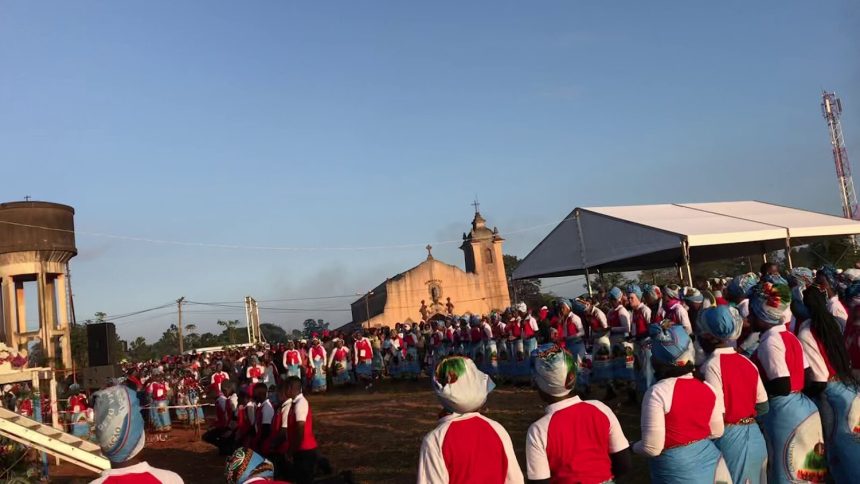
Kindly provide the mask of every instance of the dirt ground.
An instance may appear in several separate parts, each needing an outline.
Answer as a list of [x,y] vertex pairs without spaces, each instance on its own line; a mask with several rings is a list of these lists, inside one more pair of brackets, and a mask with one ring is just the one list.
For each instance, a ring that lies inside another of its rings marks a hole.
[[[357,389],[308,396],[314,416],[314,429],[322,454],[330,460],[336,472],[350,469],[358,483],[414,483],[421,438],[434,427],[440,407],[429,388],[428,379],[417,382],[384,382],[377,385],[378,390],[370,393]],[[218,455],[214,448],[201,441],[195,441],[193,431],[175,428],[167,442],[150,443],[140,456],[154,466],[172,470],[182,476],[186,483],[223,483],[224,458]],[[502,423],[511,436],[521,467],[525,465],[524,452],[526,431],[529,425],[543,414],[542,405],[535,392],[529,388],[502,385],[489,396],[486,415]],[[633,442],[639,439],[639,412],[637,407],[610,400],[609,405],[614,409],[629,440]],[[95,476],[84,470],[66,464],[51,469],[52,482],[86,483]],[[634,469],[629,476],[617,479],[620,484],[648,482],[648,467],[644,459],[634,456]]]

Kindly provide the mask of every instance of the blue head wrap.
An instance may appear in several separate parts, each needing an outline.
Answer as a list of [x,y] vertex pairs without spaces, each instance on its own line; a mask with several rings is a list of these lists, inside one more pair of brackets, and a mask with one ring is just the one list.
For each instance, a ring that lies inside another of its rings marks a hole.
[[469,319],[469,324],[472,326],[476,326],[480,324],[480,318],[476,315],[471,315]]
[[95,404],[94,408],[95,434],[96,440],[105,457],[112,462],[119,463],[124,462],[134,457],[143,447],[145,442],[144,425],[139,406],[137,395],[131,389],[124,385],[107,388],[94,394]]
[[817,274],[824,278],[828,283],[834,291],[839,289],[838,279],[838,275],[837,270],[832,266],[828,265],[820,268],[817,272]]
[[567,307],[572,309],[573,308],[572,304],[570,300],[565,298],[559,298],[555,301],[559,307],[563,306],[567,306]]
[[760,279],[765,282],[768,282],[775,285],[788,285],[788,283],[781,275],[777,274],[767,274]]
[[241,484],[252,478],[272,479],[274,474],[274,469],[273,464],[249,448],[243,447],[239,447],[227,460],[225,471],[226,484]]
[[754,286],[750,292],[749,297],[749,307],[751,312],[761,321],[774,326],[782,323],[784,314],[791,302],[791,292],[787,285],[775,285],[768,282],[763,282]]
[[860,303],[860,280],[856,280],[851,283],[845,290],[845,299],[849,307],[852,308]]
[[586,311],[586,306],[583,301],[579,299],[574,299],[576,300],[571,300],[571,308],[574,313],[580,316],[584,315]]
[[608,295],[610,299],[617,301],[621,299],[623,295],[622,291],[618,287],[614,287],[609,291]]
[[697,325],[701,334],[710,334],[724,342],[737,340],[742,330],[743,323],[742,318],[736,309],[728,306],[714,306],[704,310],[699,316]]
[[743,275],[737,276],[730,281],[727,287],[728,294],[733,297],[737,297],[748,296],[749,290],[759,282],[759,278],[757,274],[749,272]]
[[642,300],[643,293],[642,289],[637,285],[633,284],[629,284],[626,289],[627,295],[632,294],[636,295],[638,299]]
[[805,290],[806,288],[814,283],[814,275],[811,269],[804,267],[796,267],[791,270],[789,277],[795,285],[802,286],[802,290]]
[[684,299],[688,302],[693,303],[700,303],[700,304],[704,302],[704,297],[698,289],[694,288],[688,288],[684,295]]
[[670,364],[675,364],[679,362],[688,362],[693,360],[691,340],[683,326],[679,325],[671,325],[664,329],[663,325],[653,324],[649,328],[652,344],[652,356],[662,362]]
[[659,300],[662,298],[662,294],[660,288],[655,285],[645,284],[643,291],[643,295],[647,295],[653,300]]
[[665,296],[671,299],[680,299],[680,286],[673,284],[665,286],[664,291]]

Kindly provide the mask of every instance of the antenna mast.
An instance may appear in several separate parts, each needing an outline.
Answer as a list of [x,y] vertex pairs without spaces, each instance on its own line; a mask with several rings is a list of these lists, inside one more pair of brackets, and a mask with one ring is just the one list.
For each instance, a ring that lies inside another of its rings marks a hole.
[[860,218],[860,213],[849,162],[843,136],[840,120],[842,110],[841,101],[835,94],[824,91],[822,95],[822,113],[827,122],[829,129],[833,155],[840,192],[843,213],[843,217],[856,220]]

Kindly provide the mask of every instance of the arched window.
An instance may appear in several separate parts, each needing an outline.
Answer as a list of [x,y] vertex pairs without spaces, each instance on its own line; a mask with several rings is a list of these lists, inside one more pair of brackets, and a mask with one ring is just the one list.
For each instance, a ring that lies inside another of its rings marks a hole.
[[493,263],[493,256],[492,249],[490,248],[486,248],[485,251],[485,262],[488,263]]

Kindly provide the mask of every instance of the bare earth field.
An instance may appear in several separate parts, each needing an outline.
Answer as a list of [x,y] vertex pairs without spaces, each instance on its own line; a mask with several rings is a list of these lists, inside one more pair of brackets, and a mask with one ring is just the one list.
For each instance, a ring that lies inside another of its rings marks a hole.
[[[314,428],[322,454],[328,458],[336,472],[352,469],[355,480],[364,483],[414,483],[420,444],[424,434],[433,428],[440,408],[429,387],[427,378],[417,382],[382,382],[373,394],[357,389],[340,390],[323,395],[308,395],[314,417]],[[186,483],[222,483],[224,459],[208,444],[195,440],[192,430],[174,429],[168,442],[148,443],[141,456],[154,466],[172,470],[181,475]],[[490,394],[485,415],[502,423],[511,435],[520,465],[524,467],[525,436],[528,426],[542,415],[542,406],[536,392],[527,387],[503,385]],[[609,405],[614,409],[629,440],[633,442],[639,439],[639,412],[636,406],[610,401]],[[51,468],[52,481],[71,483],[87,482],[94,477],[84,470],[66,464]],[[633,483],[648,482],[648,468],[645,459],[634,456],[634,470],[628,477],[617,479],[618,483]]]

